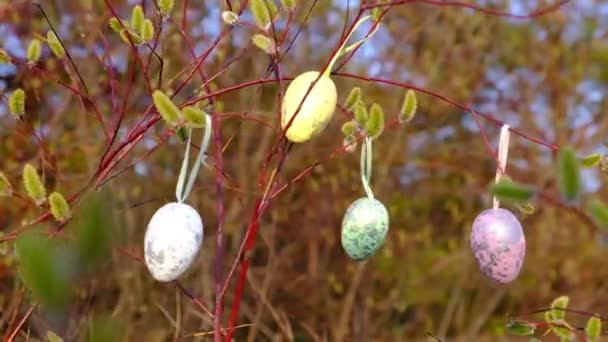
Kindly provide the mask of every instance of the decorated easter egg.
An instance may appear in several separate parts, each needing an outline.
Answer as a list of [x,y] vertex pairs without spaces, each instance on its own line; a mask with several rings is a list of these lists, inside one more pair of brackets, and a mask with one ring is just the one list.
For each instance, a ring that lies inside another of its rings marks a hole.
[[505,209],[499,208],[497,209],[487,209],[480,213],[473,222],[470,240],[470,244],[478,264],[482,272],[488,277],[496,282],[504,284],[513,281],[518,275],[520,271],[525,257],[526,247],[525,237],[520,223],[516,217],[509,211]]
[[341,237],[342,245],[346,253],[353,259],[359,261],[367,259],[375,253],[383,243],[388,232],[389,220],[388,212],[383,204],[375,199],[365,197],[357,200],[350,205],[345,214],[342,224]]
[[203,224],[200,216],[196,210],[190,206],[182,203],[171,202],[165,205],[156,211],[149,223],[145,234],[144,245],[144,256],[146,265],[154,279],[163,282],[175,280],[187,270],[197,255],[203,239]]
[[322,75],[320,77],[308,94],[307,93],[309,88],[319,76],[319,72],[315,71],[309,71],[300,75],[293,80],[286,90],[282,105],[282,112],[281,123],[283,130],[297,111],[297,114],[286,132],[286,137],[291,141],[297,143],[303,142],[320,133],[327,125],[334,113],[337,103],[337,92],[335,84],[328,76]]

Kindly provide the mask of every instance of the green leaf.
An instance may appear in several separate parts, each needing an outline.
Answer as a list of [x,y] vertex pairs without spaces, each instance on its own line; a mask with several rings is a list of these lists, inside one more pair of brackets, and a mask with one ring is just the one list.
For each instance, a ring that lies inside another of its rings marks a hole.
[[506,325],[506,329],[509,334],[520,336],[528,336],[534,334],[536,329],[536,324],[522,321],[511,321]]
[[52,30],[47,31],[47,43],[49,46],[54,55],[58,57],[59,58],[63,58],[65,55],[65,51],[58,38]]
[[58,192],[53,192],[49,197],[50,210],[53,216],[56,220],[60,222],[64,222],[71,218],[71,213],[69,205],[62,194]]
[[585,168],[591,168],[596,166],[602,161],[603,157],[604,156],[598,153],[594,153],[582,158],[580,158],[580,165]]
[[[112,17],[109,21],[109,25],[114,32],[119,33],[123,30],[119,21],[116,17]],[[122,24],[125,25],[125,23]]]
[[566,314],[565,310],[568,306],[569,301],[569,297],[567,296],[560,296],[553,301],[551,305],[551,313],[554,318],[554,320],[564,320]]
[[354,111],[355,120],[362,126],[365,126],[366,123],[369,118],[368,112],[363,101],[358,101],[355,106]]
[[74,220],[76,236],[77,248],[79,259],[85,267],[107,259],[111,253],[113,240],[116,230],[116,223],[113,219],[114,216],[111,207],[111,196],[106,192],[92,194],[83,203]]
[[18,88],[10,95],[8,103],[9,109],[11,113],[15,118],[20,119],[25,113],[25,94],[24,89]]
[[179,125],[181,113],[179,109],[165,93],[160,90],[156,90],[153,94],[153,101],[159,113],[166,123],[171,126],[175,126]]
[[535,191],[531,187],[521,184],[505,179],[501,179],[499,182],[491,184],[489,189],[491,194],[496,197],[502,202],[516,203],[528,201],[534,195]]
[[588,206],[588,211],[598,226],[603,229],[608,229],[608,207],[601,200],[597,199],[593,199]]
[[162,15],[166,16],[170,15],[170,14],[173,9],[175,5],[175,0],[159,0],[158,3],[159,9]]
[[206,121],[206,113],[202,110],[195,106],[188,106],[182,109],[182,114],[186,122],[188,127],[199,128],[204,128]]
[[275,4],[272,0],[250,0],[250,8],[255,22],[258,27],[264,30],[267,29],[277,13],[277,8]]
[[27,50],[27,57],[28,63],[33,64],[37,63],[41,55],[41,48],[42,50],[41,42],[37,39],[33,39],[30,43]]
[[359,103],[361,99],[361,88],[357,87],[353,87],[350,92],[344,104],[344,106],[348,109],[352,109],[356,106],[355,105]]
[[349,121],[347,122],[346,122],[342,125],[341,130],[344,136],[348,136],[352,135],[356,132],[358,128],[358,124],[354,121]]
[[46,190],[36,170],[31,164],[27,163],[23,169],[23,181],[26,192],[30,198],[31,198],[39,205],[43,204],[46,200]]
[[270,39],[264,35],[260,34],[256,34],[252,36],[252,41],[254,45],[263,51],[269,54],[274,54],[275,50],[274,42]]
[[12,186],[4,173],[0,171],[0,197],[7,196],[11,196],[12,194]]
[[384,117],[384,113],[382,107],[374,102],[370,108],[369,117],[365,125],[368,135],[374,139],[379,137],[382,133],[384,129],[385,124]]
[[222,19],[226,24],[231,25],[232,25],[238,22],[239,18],[239,16],[235,13],[231,11],[225,11],[223,12],[222,13]]
[[56,241],[34,233],[27,232],[19,236],[16,242],[16,250],[18,261],[18,268],[20,277],[27,288],[32,294],[35,300],[44,306],[51,307],[59,307],[66,303],[70,293],[73,271],[73,266],[68,262],[73,259],[68,259],[69,255],[65,249],[61,250],[53,243]]
[[176,130],[176,135],[178,140],[183,143],[187,142],[189,136],[187,128],[183,127],[178,127]]
[[587,342],[595,342],[599,341],[599,337],[601,333],[601,327],[602,323],[600,318],[598,317],[600,316],[592,316],[588,321],[585,328],[585,332],[587,337]]
[[141,33],[143,30],[145,16],[142,8],[141,5],[137,5],[132,9],[131,20],[131,27],[137,32],[141,35]]
[[11,58],[5,50],[1,49],[0,50],[0,64],[10,64],[11,62]]
[[151,20],[145,18],[141,33],[141,37],[143,41],[149,41],[153,39],[155,30],[154,25]]
[[410,89],[406,92],[400,113],[400,120],[403,122],[407,122],[411,121],[414,117],[417,109],[417,100],[414,91]]
[[579,194],[581,187],[581,178],[579,170],[579,163],[573,150],[569,147],[561,149],[558,156],[558,181],[560,190],[564,198],[569,201],[575,200]]

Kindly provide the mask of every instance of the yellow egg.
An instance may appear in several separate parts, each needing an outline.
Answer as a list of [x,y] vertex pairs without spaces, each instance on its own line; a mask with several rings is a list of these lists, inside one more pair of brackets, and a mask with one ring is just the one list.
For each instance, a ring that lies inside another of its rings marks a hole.
[[283,100],[281,124],[282,128],[285,128],[297,110],[304,97],[307,96],[288,130],[286,132],[286,137],[291,141],[297,143],[306,141],[318,134],[325,128],[333,115],[337,104],[337,90],[335,84],[328,76],[322,75],[308,94],[306,95],[309,87],[319,76],[320,73],[316,71],[310,71],[302,74],[293,80],[287,89]]

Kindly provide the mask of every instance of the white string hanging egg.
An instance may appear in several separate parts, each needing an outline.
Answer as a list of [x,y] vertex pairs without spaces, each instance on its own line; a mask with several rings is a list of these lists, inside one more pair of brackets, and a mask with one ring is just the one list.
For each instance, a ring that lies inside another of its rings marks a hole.
[[165,282],[173,281],[182,275],[190,266],[197,255],[203,241],[203,222],[198,212],[192,207],[184,203],[191,191],[210,139],[211,127],[211,121],[209,115],[205,114],[205,130],[198,155],[188,179],[188,184],[184,184],[186,176],[192,132],[192,128],[189,129],[186,151],[176,188],[176,194],[177,202],[170,202],[158,209],[151,219],[147,227],[144,240],[144,257],[146,265],[153,278],[158,281]]
[[[478,215],[472,225],[472,231],[470,239],[470,245],[479,266],[484,275],[498,283],[505,284],[513,281],[519,275],[526,253],[526,239],[521,225],[515,215],[508,210],[499,207],[499,200],[494,196],[493,203],[493,208],[485,210]],[[501,131],[499,147],[499,164],[496,175],[496,183],[500,180],[501,175],[505,171],[508,153],[509,135],[509,127],[504,125]]]

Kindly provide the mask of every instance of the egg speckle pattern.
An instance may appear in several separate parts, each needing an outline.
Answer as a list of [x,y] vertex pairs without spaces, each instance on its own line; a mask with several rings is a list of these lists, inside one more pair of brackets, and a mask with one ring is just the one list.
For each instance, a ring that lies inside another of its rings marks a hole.
[[387,235],[389,223],[389,215],[384,205],[377,200],[366,197],[357,200],[350,205],[345,214],[342,224],[341,239],[344,250],[352,259],[359,261],[367,259],[375,253],[383,243]]
[[309,71],[300,75],[293,80],[287,89],[283,101],[281,122],[282,128],[285,128],[298,109],[301,103],[303,104],[286,132],[286,136],[290,141],[298,143],[308,140],[322,131],[327,125],[334,113],[337,103],[337,90],[335,84],[328,76],[322,75],[320,77],[308,94],[307,93],[308,89],[319,76],[319,72],[315,71]]
[[496,282],[504,284],[513,281],[518,275],[521,269],[525,257],[526,243],[524,234],[520,223],[512,213],[505,209],[500,208],[496,209],[488,209],[479,214],[476,218],[473,224],[470,245],[476,258],[481,271],[488,277]]
[[166,282],[175,280],[186,271],[193,261],[199,251],[203,237],[203,224],[200,216],[196,210],[190,206],[182,203],[171,202],[158,209],[149,222],[144,239],[144,257],[146,265],[155,280]]

